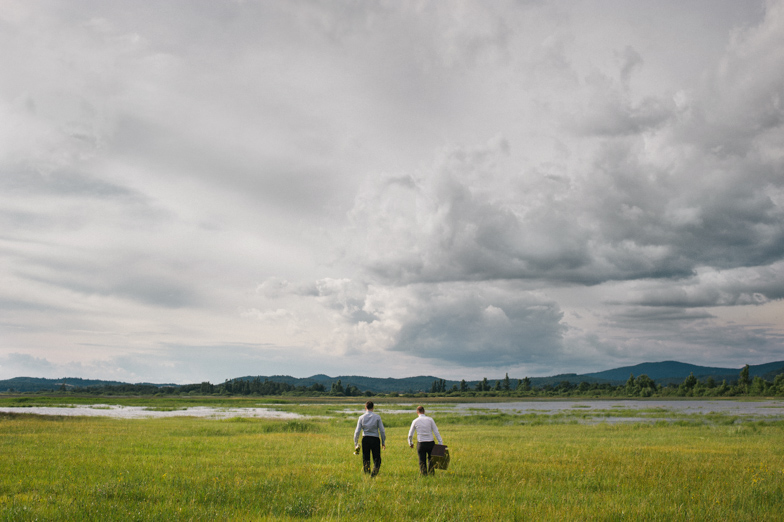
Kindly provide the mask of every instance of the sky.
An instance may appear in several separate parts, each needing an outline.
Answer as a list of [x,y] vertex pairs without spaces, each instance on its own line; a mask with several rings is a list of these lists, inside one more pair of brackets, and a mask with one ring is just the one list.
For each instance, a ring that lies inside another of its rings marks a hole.
[[430,1],[0,0],[0,380],[20,376],[168,383],[217,382],[245,375],[350,375],[471,379],[583,373],[664,360],[735,368],[784,358],[784,0],[566,0]]

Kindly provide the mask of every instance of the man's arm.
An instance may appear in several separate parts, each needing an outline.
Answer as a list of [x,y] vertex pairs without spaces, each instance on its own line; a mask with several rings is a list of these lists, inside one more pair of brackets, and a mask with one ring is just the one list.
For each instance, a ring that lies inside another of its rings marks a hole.
[[431,426],[432,432],[434,436],[438,441],[439,444],[443,444],[443,442],[435,422],[431,417]]
[[415,431],[415,429],[416,419],[412,422],[408,435],[408,442],[410,447],[413,447],[413,435]]
[[385,439],[386,439],[384,426],[382,421],[380,417],[379,416],[378,425],[379,436],[381,440],[382,447],[385,447]]
[[358,444],[359,436],[362,428],[361,421],[361,416],[358,420],[354,435],[354,442],[355,448]]

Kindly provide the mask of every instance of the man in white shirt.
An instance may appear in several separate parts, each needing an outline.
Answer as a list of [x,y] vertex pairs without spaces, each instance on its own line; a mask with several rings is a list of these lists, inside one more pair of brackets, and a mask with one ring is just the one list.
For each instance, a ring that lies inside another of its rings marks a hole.
[[[363,471],[366,473],[371,473],[371,477],[375,477],[379,471],[381,463],[381,448],[385,449],[385,431],[381,417],[373,412],[374,404],[372,401],[367,401],[365,407],[366,411],[363,415],[359,417],[355,431],[354,440],[355,449],[359,449],[359,436],[361,431],[363,434],[362,443],[363,465]],[[372,453],[374,467],[372,473],[370,469],[370,461]]]
[[433,419],[425,415],[425,410],[422,405],[417,408],[418,417],[412,423],[408,435],[408,442],[410,447],[413,448],[413,433],[417,432],[417,451],[419,458],[420,471],[423,476],[427,476],[428,473],[434,474],[433,464],[431,462],[431,455],[435,442],[434,438],[437,439],[439,444],[443,444],[439,431]]

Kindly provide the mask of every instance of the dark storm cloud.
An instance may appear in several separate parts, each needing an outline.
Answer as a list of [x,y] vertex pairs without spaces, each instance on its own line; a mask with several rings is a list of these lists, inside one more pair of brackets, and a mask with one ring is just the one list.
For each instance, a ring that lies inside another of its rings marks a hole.
[[[771,190],[779,194],[782,187],[767,182],[759,173],[768,169],[753,160],[741,163],[717,161],[709,155],[693,171],[669,172],[640,162],[633,148],[625,146],[612,146],[595,165],[590,184],[584,193],[592,207],[586,210],[600,227],[597,238],[612,249],[624,244],[658,251],[660,258],[654,265],[650,276],[668,277],[685,275],[697,266],[713,266],[719,268],[766,265],[782,258],[784,251],[784,208],[770,197]],[[630,273],[634,278],[646,275]],[[628,277],[619,272],[621,278]]]
[[575,180],[567,191],[549,188],[533,195],[524,188],[496,193],[472,182],[485,176],[490,187],[494,173],[473,154],[457,151],[414,186],[384,185],[357,203],[357,226],[365,227],[374,247],[366,261],[371,272],[390,281],[488,280],[513,278],[596,284],[606,281],[648,278],[680,278],[692,275],[699,265],[726,269],[770,264],[784,257],[784,208],[770,197],[771,184],[753,182],[755,165],[712,165],[719,171],[695,172],[693,180],[681,181],[688,172],[668,172],[640,160],[636,147],[623,143],[607,145],[581,180]]
[[[784,138],[779,111],[783,78],[780,68],[749,77],[749,57],[763,66],[771,60],[761,49],[780,55],[781,43],[765,26],[738,32],[716,72],[723,82],[691,85],[693,90],[641,95],[632,87],[646,66],[645,57],[630,45],[616,55],[616,73],[588,72],[578,98],[563,114],[561,131],[571,134],[563,148],[566,157],[582,143],[591,143],[591,153],[562,171],[552,165],[522,166],[511,160],[527,152],[525,141],[506,136],[483,147],[454,147],[446,150],[434,164],[412,176],[391,175],[372,184],[357,199],[351,218],[361,240],[360,262],[371,281],[390,286],[420,285],[425,288],[451,287],[453,291],[465,282],[521,281],[536,286],[579,284],[600,287],[611,282],[645,282],[648,290],[629,294],[611,315],[610,328],[638,330],[656,340],[658,330],[671,328],[674,335],[660,334],[670,346],[711,343],[718,316],[696,308],[764,303],[780,298],[784,252],[784,159],[774,138]],[[528,323],[526,313],[518,309],[518,329],[497,329],[498,337],[491,337],[481,319],[481,306],[452,307],[434,299],[433,312],[401,319],[400,336],[393,349],[469,363],[486,346],[490,364],[526,359],[533,352],[526,339],[545,331],[542,351],[558,353],[565,323],[556,312]],[[776,343],[775,329],[754,330],[728,326],[724,332],[733,340],[720,346],[739,346],[745,341],[770,350]],[[775,6],[768,20],[770,27],[777,27],[779,8]],[[736,87],[740,82],[752,96],[745,98]]]
[[483,288],[473,285],[421,285],[406,303],[404,316],[394,317],[404,323],[390,349],[426,358],[439,359],[462,365],[493,366],[530,363],[542,357],[557,357],[563,349],[562,338],[566,328],[561,322],[563,314],[556,303],[526,293],[497,288]]
[[686,280],[659,285],[656,289],[651,288],[639,291],[640,297],[633,297],[629,300],[631,304],[653,307],[687,307],[692,308],[724,306],[762,305],[772,300],[784,299],[784,263],[777,263],[766,267],[745,268],[727,271],[712,271],[702,270],[697,276]]
[[457,280],[484,280],[510,278],[536,278],[559,273],[571,278],[591,261],[586,232],[567,214],[554,206],[548,195],[532,194],[530,199],[522,192],[495,193],[497,176],[492,165],[505,148],[494,144],[487,149],[450,151],[435,169],[418,179],[416,184],[382,183],[358,199],[353,215],[357,227],[364,231],[370,246],[365,252],[367,267],[375,275],[391,282],[431,282]]
[[544,356],[555,358],[563,349],[561,338],[564,328],[560,321],[562,314],[552,302],[547,305],[517,303],[503,308],[479,303],[462,303],[458,306],[431,302],[435,309],[428,314],[413,319],[402,327],[398,341],[391,349],[406,352],[418,357],[439,359],[462,365],[491,366],[505,366],[531,363]]
[[685,322],[689,323],[707,319],[712,319],[716,316],[702,311],[695,311],[684,308],[670,307],[664,308],[629,308],[623,311],[612,315],[611,319],[614,324],[625,328],[648,328],[652,325],[663,325],[665,328],[673,322]]
[[[690,100],[679,95],[634,99],[627,84],[644,59],[629,46],[622,56],[619,81],[594,71],[587,78],[585,111],[579,108],[571,130],[600,138],[590,162],[577,166],[567,186],[550,186],[531,177],[537,170],[514,170],[503,163],[508,150],[493,145],[483,149],[453,149],[428,172],[422,173],[412,190],[392,189],[380,183],[377,192],[361,198],[355,211],[372,240],[376,234],[385,238],[372,244],[380,253],[366,259],[369,270],[390,281],[484,280],[511,278],[592,284],[615,280],[686,278],[702,266],[727,269],[768,265],[784,258],[784,159],[770,139],[784,137],[781,103],[784,75],[778,67],[750,78],[739,76],[749,71],[748,59],[757,60],[761,68],[771,60],[764,50],[774,48],[774,55],[780,54],[780,38],[765,36],[767,28],[738,34],[717,73],[724,81],[717,86],[703,84]],[[737,87],[740,82],[751,96],[745,98]],[[512,141],[511,149],[526,146]],[[393,203],[387,197],[405,201]]]

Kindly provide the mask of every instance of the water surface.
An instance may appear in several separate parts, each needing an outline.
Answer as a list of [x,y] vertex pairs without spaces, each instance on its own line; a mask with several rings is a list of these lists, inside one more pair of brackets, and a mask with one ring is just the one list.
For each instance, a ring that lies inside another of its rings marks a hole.
[[221,419],[238,417],[288,419],[303,418],[300,414],[280,411],[268,408],[218,408],[201,406],[178,409],[158,409],[154,407],[120,406],[116,405],[75,405],[60,407],[0,407],[0,412],[58,416],[75,416],[108,417],[128,419],[177,417],[199,417]]
[[[622,400],[540,400],[505,402],[439,403],[426,405],[427,412],[437,419],[439,415],[448,414],[474,415],[481,414],[503,414],[522,417],[543,416],[586,423],[607,422],[653,422],[661,420],[670,421],[688,415],[697,417],[715,415],[735,417],[740,421],[761,420],[784,420],[784,401],[772,399],[759,400]],[[0,407],[0,412],[61,416],[77,416],[110,417],[128,419],[176,417],[196,417],[220,419],[237,417],[281,419],[305,418],[305,415],[263,407],[247,408],[232,408],[203,406],[171,409],[160,409],[153,407],[107,405],[75,405],[56,407]],[[410,414],[414,419],[416,404],[378,404],[377,411],[381,414]],[[363,412],[361,407],[343,410],[340,414],[358,415]]]

